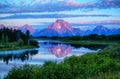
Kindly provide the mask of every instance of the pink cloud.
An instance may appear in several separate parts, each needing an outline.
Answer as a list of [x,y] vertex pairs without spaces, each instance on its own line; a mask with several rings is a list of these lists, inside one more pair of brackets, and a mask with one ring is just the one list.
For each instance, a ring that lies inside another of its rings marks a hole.
[[103,21],[95,21],[87,22],[89,21],[84,21],[73,23],[74,24],[120,24],[120,20],[105,20]]

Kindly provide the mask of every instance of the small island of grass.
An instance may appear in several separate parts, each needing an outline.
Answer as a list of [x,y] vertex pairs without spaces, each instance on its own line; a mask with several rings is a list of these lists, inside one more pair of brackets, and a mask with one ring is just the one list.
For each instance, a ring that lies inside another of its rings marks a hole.
[[26,33],[21,32],[20,30],[16,30],[5,28],[1,29],[0,30],[0,51],[13,50],[21,49],[32,48],[38,47],[38,45],[37,41],[36,41],[32,39],[31,38],[30,33],[27,29]]

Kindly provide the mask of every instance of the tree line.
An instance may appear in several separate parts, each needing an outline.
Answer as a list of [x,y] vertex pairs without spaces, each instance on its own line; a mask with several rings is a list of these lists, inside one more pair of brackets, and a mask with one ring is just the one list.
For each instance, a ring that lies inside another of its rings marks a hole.
[[19,30],[14,30],[16,29],[13,30],[12,28],[10,29],[6,27],[2,29],[0,29],[0,43],[5,44],[5,43],[18,42],[20,46],[21,44],[21,46],[24,45],[28,45],[33,44],[34,46],[35,42],[32,41],[32,43],[30,39],[29,41],[30,37],[30,33],[28,29],[26,32],[27,33],[24,33]]
[[[109,36],[103,35],[91,34],[92,35],[82,36],[71,36],[63,37],[59,37],[55,36],[51,37],[50,38],[54,40],[57,39],[71,40],[75,41],[80,40],[100,40],[113,41],[119,41],[120,39],[120,34],[112,35],[107,35]],[[39,37],[42,38],[49,38],[47,37]]]

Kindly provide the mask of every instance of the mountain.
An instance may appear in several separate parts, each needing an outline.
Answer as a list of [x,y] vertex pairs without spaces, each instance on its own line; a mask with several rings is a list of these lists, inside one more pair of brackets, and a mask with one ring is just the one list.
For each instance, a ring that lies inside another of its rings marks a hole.
[[36,31],[33,35],[34,37],[45,36],[50,37],[55,36],[59,36],[59,33],[54,30],[49,28],[47,28],[40,30],[36,30]]
[[96,26],[92,31],[91,34],[92,34],[105,35],[110,35],[110,31],[111,33],[110,29],[107,28],[101,25],[98,25],[100,26]]
[[112,34],[120,34],[120,28],[116,29],[111,29]]
[[10,26],[6,28],[9,28],[7,29],[18,30],[18,27],[16,26]]
[[118,34],[120,34],[120,28],[118,29],[116,29],[115,33]]
[[16,30],[19,28],[16,26],[9,27],[11,26],[7,27],[2,24],[0,24],[0,29],[3,29],[5,27],[9,29]]
[[26,33],[26,32],[28,29],[31,35],[35,32],[35,28],[34,30],[33,27],[27,24],[25,24],[25,25],[21,27],[15,26],[8,26],[10,27],[5,26],[2,24],[0,24],[0,29],[3,29],[5,27],[9,29],[16,30],[20,30],[24,33]]
[[46,28],[50,28],[53,29],[59,33],[62,34],[68,31],[71,32],[72,32],[72,28],[69,24],[69,23],[63,20],[56,20],[56,22],[52,23],[53,24],[49,26]]
[[32,28],[33,27],[27,24],[25,24],[25,25],[19,28],[19,31],[20,29],[23,33],[27,33],[26,32],[28,29],[31,35],[36,31]]
[[57,19],[59,20],[57,20],[49,26],[46,28],[52,29],[58,33],[60,37],[61,36],[72,36],[74,34],[73,31],[72,27],[69,25],[69,23],[63,20]]
[[17,26],[13,26],[12,29],[14,30],[18,30],[18,27]]
[[39,36],[49,36],[47,37],[56,36],[73,36],[74,34],[73,28],[69,25],[69,23],[63,20],[59,20],[61,19],[57,20],[49,26],[47,28],[40,30],[42,31],[36,32],[33,34],[34,37]]
[[20,30],[24,33],[26,33],[26,32],[28,29],[31,35],[35,32],[35,31],[32,26],[31,26],[27,24],[26,24],[21,27],[16,26],[8,27],[10,30],[12,28],[14,30]]
[[79,28],[74,28],[69,25],[69,23],[63,20],[59,20],[61,19],[57,20],[49,26],[44,29],[40,30],[38,30],[32,35],[35,37],[46,36],[47,37],[58,36],[62,37],[67,36],[81,36],[93,34],[103,35],[107,35],[120,34],[120,28],[118,29],[108,29],[108,28],[101,25],[96,26],[93,30],[88,30],[84,31]]
[[82,31],[84,32],[84,35],[90,35],[91,34],[91,30]]
[[5,26],[2,24],[0,24],[0,29],[3,29]]
[[79,28],[73,28],[74,35],[77,36],[83,36],[84,35],[84,31],[83,31]]
[[[107,35],[120,34],[120,28],[116,29],[115,28],[113,29],[108,29],[108,28],[101,25],[96,26],[93,30],[88,30],[84,31],[79,28],[75,28],[71,27],[69,23],[63,20],[59,19],[57,20],[50,25],[45,28],[41,30],[37,30],[33,29],[33,27],[27,24],[23,25],[25,26],[19,27],[16,26],[8,27],[9,29],[13,28],[11,29],[16,30],[18,29],[22,31],[24,33],[26,33],[27,30],[29,30],[30,34],[34,37],[46,36],[47,37],[57,36],[61,37],[68,36],[81,36],[93,34],[103,35]],[[2,24],[0,24],[0,29],[4,28],[5,26]]]

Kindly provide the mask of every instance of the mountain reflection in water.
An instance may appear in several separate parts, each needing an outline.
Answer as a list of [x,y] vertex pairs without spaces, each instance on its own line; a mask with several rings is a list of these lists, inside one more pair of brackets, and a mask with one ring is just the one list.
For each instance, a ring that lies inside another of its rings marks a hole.
[[35,61],[37,62],[41,61],[43,62],[51,60],[55,60],[54,61],[59,59],[60,58],[64,59],[64,57],[68,56],[77,55],[75,56],[80,56],[84,54],[92,52],[96,52],[105,47],[106,46],[94,45],[89,45],[85,46],[84,44],[84,46],[80,45],[72,45],[60,43],[53,42],[47,41],[48,42],[42,41],[44,42],[39,42],[40,47],[36,50],[34,49],[18,50],[6,51],[0,52],[0,61],[5,63],[8,64],[10,62],[17,62],[19,59],[19,62],[29,62],[27,61],[34,63]]
[[96,52],[100,50],[101,49],[105,48],[107,46],[105,45],[79,45],[73,44],[69,45],[71,44],[57,43],[45,42],[40,45],[44,45],[43,46],[47,51],[48,52],[52,53],[53,54],[58,58],[62,58],[67,56],[71,54],[72,52],[72,55],[80,56],[87,53],[92,52]]
[[59,44],[52,47],[47,47],[46,50],[50,52],[52,52],[52,54],[53,54],[57,57],[63,57],[69,54],[69,53],[72,49],[73,48],[69,45],[61,44]]

